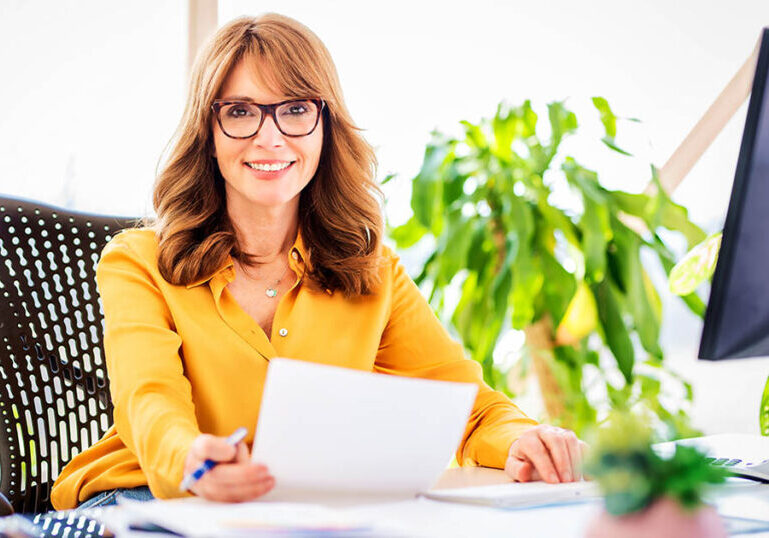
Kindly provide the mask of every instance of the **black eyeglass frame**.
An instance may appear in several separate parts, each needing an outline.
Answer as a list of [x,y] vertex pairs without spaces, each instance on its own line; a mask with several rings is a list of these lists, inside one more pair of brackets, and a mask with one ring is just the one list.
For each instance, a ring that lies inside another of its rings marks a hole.
[[[324,99],[291,99],[272,104],[261,104],[248,100],[216,100],[212,103],[211,108],[222,132],[227,136],[234,139],[247,139],[256,136],[261,128],[267,115],[271,116],[276,127],[284,136],[296,138],[310,135],[317,127],[322,112],[326,105]],[[281,127],[275,112],[277,108],[283,105],[294,102],[303,102],[308,101],[315,103],[317,107],[317,113],[315,122],[311,130],[304,134],[297,135],[284,132]],[[261,112],[261,117],[260,122],[254,132],[247,136],[234,136],[229,134],[223,127],[220,113],[221,108],[233,104],[247,104],[258,107]]]

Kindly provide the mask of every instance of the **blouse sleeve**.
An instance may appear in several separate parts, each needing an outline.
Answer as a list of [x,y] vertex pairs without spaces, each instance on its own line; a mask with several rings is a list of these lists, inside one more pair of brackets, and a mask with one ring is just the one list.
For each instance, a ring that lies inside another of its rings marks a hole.
[[383,334],[374,370],[382,373],[439,380],[475,383],[478,387],[478,393],[466,428],[456,454],[457,462],[464,466],[477,465],[496,468],[504,468],[510,444],[526,430],[538,423],[528,417],[502,393],[492,390],[483,380],[481,367],[476,361],[466,358],[462,346],[452,339],[435,315],[427,302],[394,254],[391,259],[391,278],[386,280],[392,299],[390,316]]
[[183,373],[183,367],[179,352],[181,339],[174,329],[173,320],[156,281],[144,260],[118,235],[104,250],[97,268],[97,281],[105,316],[105,353],[117,434],[138,459],[152,493],[159,498],[179,497],[178,486],[182,479],[184,462],[192,442],[200,433],[195,415],[190,383]]

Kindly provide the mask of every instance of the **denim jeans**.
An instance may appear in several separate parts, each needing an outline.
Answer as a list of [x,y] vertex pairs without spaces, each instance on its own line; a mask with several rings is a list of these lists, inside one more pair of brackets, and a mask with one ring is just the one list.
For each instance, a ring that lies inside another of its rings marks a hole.
[[118,488],[98,493],[80,504],[77,508],[78,509],[108,506],[117,504],[117,498],[120,497],[133,500],[144,501],[153,500],[154,497],[147,486],[132,488]]

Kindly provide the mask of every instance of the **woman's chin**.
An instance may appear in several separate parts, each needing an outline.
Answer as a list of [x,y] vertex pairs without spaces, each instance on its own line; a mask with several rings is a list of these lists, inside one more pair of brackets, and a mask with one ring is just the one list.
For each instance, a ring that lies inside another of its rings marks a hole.
[[284,195],[276,194],[266,194],[262,193],[260,194],[255,194],[248,197],[248,201],[252,207],[266,210],[282,208],[292,203],[296,198],[296,196],[292,197],[288,197]]

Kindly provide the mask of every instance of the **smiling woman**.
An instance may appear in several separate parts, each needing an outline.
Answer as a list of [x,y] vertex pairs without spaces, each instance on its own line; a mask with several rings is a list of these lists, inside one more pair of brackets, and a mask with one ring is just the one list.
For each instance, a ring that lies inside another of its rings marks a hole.
[[[477,384],[479,393],[456,455],[460,464],[503,468],[516,480],[572,481],[579,478],[582,444],[570,431],[535,424],[506,397],[484,385],[481,370],[447,334],[393,252],[381,244],[382,218],[376,193],[374,152],[355,126],[343,102],[336,71],[325,47],[309,29],[289,18],[273,14],[233,20],[216,33],[196,62],[186,108],[167,163],[155,182],[154,203],[158,218],[144,228],[120,233],[105,247],[96,273],[105,316],[105,350],[116,423],[101,440],[68,463],[52,490],[52,501],[57,510],[85,503],[111,504],[120,492],[167,498],[188,494],[178,488],[183,479],[207,460],[221,462],[189,487],[190,492],[215,501],[240,501],[258,498],[276,484],[265,465],[250,462],[247,445],[253,441],[253,428],[241,442],[227,440],[232,430],[256,425],[269,359],[285,357],[379,373]],[[398,439],[408,454],[411,439]]]
[[[285,214],[298,213],[297,225],[308,248],[317,252],[313,269],[315,280],[328,289],[337,289],[349,294],[370,293],[376,280],[374,266],[383,227],[374,183],[375,161],[373,150],[359,134],[345,106],[333,61],[318,37],[291,19],[274,15],[261,16],[257,33],[254,19],[243,18],[222,28],[212,43],[198,57],[177,143],[156,185],[154,199],[161,231],[159,266],[165,277],[173,283],[188,283],[214,270],[232,253],[235,260],[246,263],[260,261],[250,255],[266,249],[241,243],[249,234],[236,235],[234,227],[243,220],[226,213],[242,213],[250,202]],[[272,168],[283,168],[288,163],[284,173],[275,173]],[[200,236],[212,239],[201,244]]]

